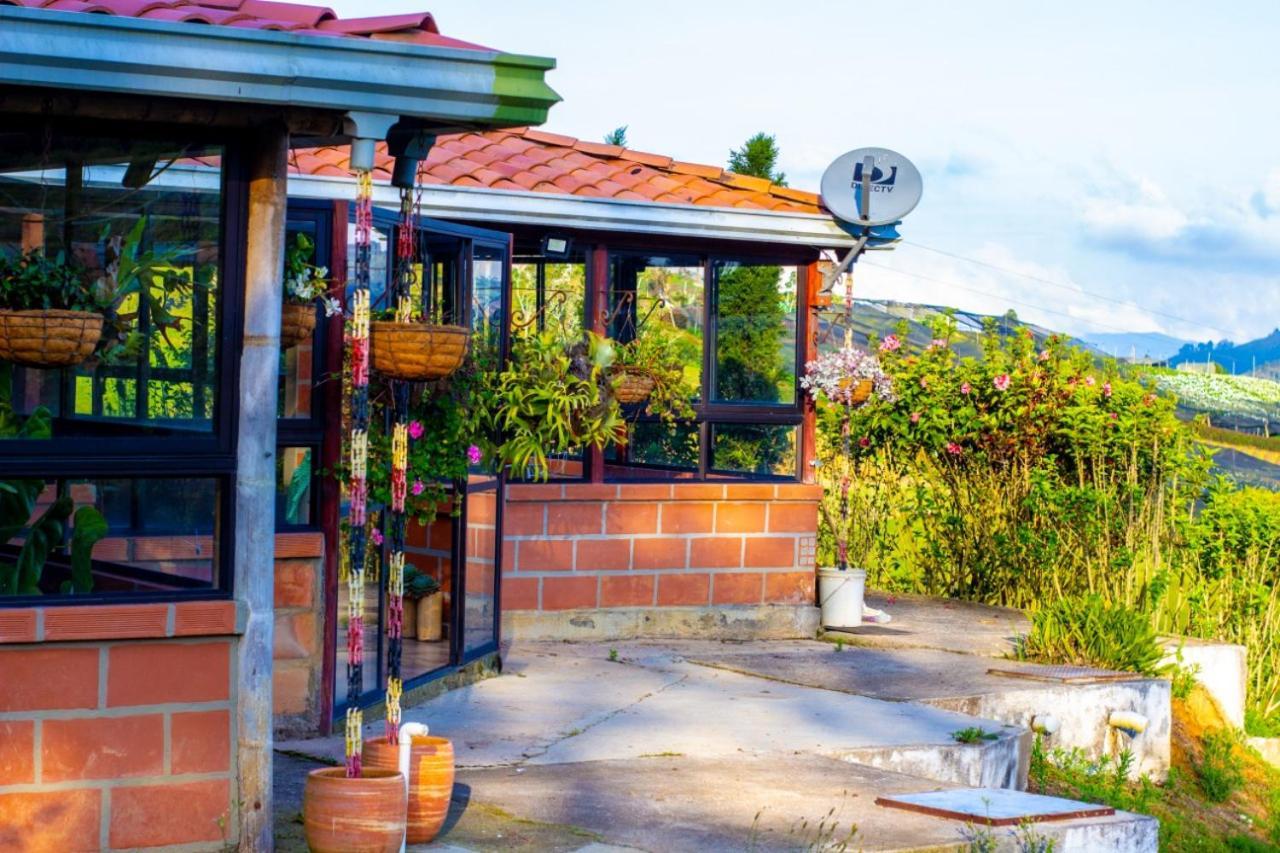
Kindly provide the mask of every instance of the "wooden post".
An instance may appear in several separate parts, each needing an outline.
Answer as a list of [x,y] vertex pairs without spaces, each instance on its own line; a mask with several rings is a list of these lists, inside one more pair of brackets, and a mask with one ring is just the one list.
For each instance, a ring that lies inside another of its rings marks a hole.
[[[802,281],[798,291],[802,298],[801,310],[805,315],[803,349],[804,355],[803,359],[806,364],[818,357],[817,339],[821,331],[821,318],[819,314],[818,295],[822,281],[822,275],[819,263],[815,262],[802,267]],[[813,484],[816,480],[815,461],[817,457],[816,442],[816,406],[811,396],[801,391],[803,416],[801,431],[801,478],[804,483]]]
[[[590,298],[586,300],[591,315],[587,319],[587,328],[600,335],[606,335],[608,330],[603,320],[608,311],[609,271],[607,246],[597,245],[592,247],[587,256],[589,267],[588,283],[591,289]],[[597,447],[586,448],[584,456],[590,473],[589,481],[595,483],[604,482],[605,461],[602,449]]]
[[240,357],[238,442],[235,500],[234,592],[247,617],[238,647],[236,675],[237,756],[240,851],[270,851],[273,847],[272,797],[275,481],[277,386],[287,192],[287,129],[281,124],[258,129],[245,147],[248,187],[243,349]]

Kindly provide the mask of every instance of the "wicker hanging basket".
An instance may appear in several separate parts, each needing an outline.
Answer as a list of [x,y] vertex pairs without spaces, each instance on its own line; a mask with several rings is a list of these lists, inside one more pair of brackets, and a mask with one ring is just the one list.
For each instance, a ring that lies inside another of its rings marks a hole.
[[860,405],[866,402],[870,398],[873,388],[873,382],[869,379],[861,379],[857,380],[847,379],[842,379],[841,384],[842,390],[847,389],[851,389],[850,396],[848,401],[850,405]]
[[283,303],[282,308],[281,321],[280,344],[282,350],[289,349],[312,338],[316,323],[316,307],[314,303],[301,304],[293,303]]
[[371,361],[374,369],[385,376],[406,381],[430,381],[447,377],[459,368],[464,361],[470,336],[470,330],[460,326],[376,321],[371,323]]
[[47,369],[68,367],[80,364],[92,355],[101,338],[104,319],[102,314],[92,312],[49,309],[16,311],[0,310],[0,360],[9,361],[22,366]]
[[643,403],[647,401],[655,388],[656,381],[650,372],[642,368],[624,366],[612,368],[610,374],[615,399],[623,405]]

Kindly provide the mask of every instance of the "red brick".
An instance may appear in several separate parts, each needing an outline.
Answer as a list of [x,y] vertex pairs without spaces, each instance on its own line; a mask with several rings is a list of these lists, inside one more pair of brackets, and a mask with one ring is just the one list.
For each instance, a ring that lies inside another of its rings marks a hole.
[[710,503],[679,502],[661,504],[661,532],[666,533],[708,533],[713,531],[714,504]]
[[750,568],[788,568],[796,565],[796,537],[784,536],[786,537],[769,537],[747,538],[744,565]]
[[516,570],[516,541],[504,538],[502,542],[501,563],[501,567],[504,575]]
[[586,483],[582,484],[565,484],[563,488],[563,496],[565,500],[586,500],[603,501],[612,500],[617,498],[618,486],[610,484],[595,484]]
[[434,520],[429,527],[428,534],[429,548],[433,551],[448,553],[451,551],[453,538],[452,523],[449,518]]
[[162,604],[146,605],[106,605],[100,606],[47,608],[44,617],[44,641],[119,638],[160,638],[166,636],[168,620],[168,607]]
[[133,705],[226,700],[230,695],[230,645],[227,641],[189,644],[131,644],[114,646],[109,649],[108,666],[107,705],[111,707]]
[[651,534],[657,532],[658,516],[658,507],[654,504],[625,502],[608,504],[606,510],[606,523],[605,532],[609,534]]
[[814,484],[799,484],[795,483],[787,484],[783,483],[776,486],[776,500],[812,501],[816,503],[822,499],[822,486]]
[[815,594],[815,574],[811,572],[783,572],[781,573],[766,573],[765,578],[765,589],[764,602],[768,604],[814,604],[816,599]]
[[504,576],[501,587],[501,606],[503,611],[512,610],[538,610],[538,594],[539,580],[535,578],[524,578]]
[[174,636],[204,636],[227,635],[235,633],[236,625],[236,605],[230,601],[211,601],[178,603],[174,605]]
[[593,535],[602,533],[602,517],[601,504],[597,502],[579,503],[549,504],[547,516],[547,535]]
[[[157,775],[163,772],[164,742],[164,719],[162,713],[120,717],[89,717],[73,719],[47,719],[41,724],[42,782],[53,782],[84,779],[105,779]],[[153,677],[164,680],[158,670]],[[178,673],[171,673],[176,680]]]
[[637,569],[686,568],[687,545],[685,539],[667,538],[638,538],[634,540],[632,566]]
[[95,789],[73,789],[43,792],[0,794],[0,850],[27,853],[43,853],[47,851],[61,853],[83,853],[100,850],[101,792]]
[[[227,779],[176,784],[114,788],[111,793],[109,843],[112,848],[135,848],[200,842],[223,841],[230,834],[230,784]],[[252,809],[254,804],[246,803],[243,808]]]
[[298,533],[276,533],[273,552],[276,559],[309,558],[321,558],[324,554],[324,535],[320,533],[296,532]]
[[311,560],[290,560],[275,560],[274,603],[277,608],[298,607],[311,607],[314,599],[314,592],[317,573],[317,563]]
[[715,506],[715,528],[717,533],[759,533],[764,531],[766,510],[766,505],[761,503],[741,503],[721,502]]
[[658,582],[657,600],[659,606],[707,605],[709,597],[710,576],[706,574],[681,574],[666,574],[657,576]]
[[304,663],[300,665],[296,662],[275,663],[272,670],[273,680],[273,713],[280,715],[293,715],[305,713],[309,710],[309,702],[311,695],[310,667]]
[[0,643],[14,643],[35,642],[37,638],[36,633],[36,609],[16,609],[0,611]]
[[230,713],[224,710],[181,713],[174,713],[171,718],[171,772],[175,774],[224,772],[230,770]]
[[505,535],[510,536],[543,535],[544,531],[544,503],[514,503],[507,505],[504,509],[503,526]]
[[30,721],[16,721],[0,722],[0,785],[34,783],[34,723]]
[[601,577],[600,607],[611,607],[651,606],[654,599],[654,575],[611,575]]
[[316,625],[316,614],[309,612],[286,614],[277,613],[275,620],[273,660],[289,659],[303,659],[311,657],[317,650]]
[[768,528],[769,532],[780,532],[813,533],[817,530],[817,504],[803,503],[774,503],[769,505],[769,515]]
[[584,576],[582,577],[549,577],[543,579],[542,598],[542,607],[543,611],[586,608],[593,608],[597,606],[597,580],[595,576]]
[[689,568],[740,568],[742,564],[743,537],[700,537],[691,540]]
[[54,709],[83,709],[96,708],[98,704],[98,682],[99,652],[97,648],[25,648],[21,649],[0,649],[0,680],[4,685],[0,692],[0,712]]
[[773,484],[751,483],[742,483],[740,484],[727,484],[725,488],[725,497],[730,500],[773,500],[775,488]]
[[619,484],[618,493],[619,499],[625,501],[642,501],[667,500],[671,498],[672,492],[672,486],[667,484],[625,484]]
[[712,604],[760,604],[762,600],[763,579],[760,573],[722,573],[713,576]]
[[517,501],[538,501],[559,500],[562,495],[562,485],[554,483],[546,484],[513,484],[507,487],[505,495],[508,502]]
[[134,539],[134,560],[139,561],[202,560],[209,560],[213,553],[212,537],[203,536],[184,536],[162,537],[151,537]]
[[576,554],[575,571],[624,570],[631,568],[631,540],[627,538],[613,538],[609,539],[581,539],[576,541]]
[[569,540],[521,540],[518,545],[517,567],[518,571],[562,571],[572,569],[573,555],[573,542]]
[[680,501],[697,500],[721,500],[724,496],[724,486],[717,484],[695,483],[691,484],[674,484],[673,489],[673,498]]
[[410,521],[407,525],[406,530],[406,544],[407,548],[427,549],[428,545],[427,528],[414,521]]

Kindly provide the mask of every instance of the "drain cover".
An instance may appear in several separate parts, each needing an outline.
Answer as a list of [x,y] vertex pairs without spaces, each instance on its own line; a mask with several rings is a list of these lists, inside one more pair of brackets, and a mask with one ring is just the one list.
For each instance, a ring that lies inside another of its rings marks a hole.
[[1021,668],[990,668],[988,674],[999,676],[1052,683],[1073,684],[1106,682],[1131,680],[1142,677],[1133,673],[1127,673],[1084,667],[1060,665],[1056,666],[1040,666]]
[[903,794],[876,798],[876,804],[884,807],[901,809],[938,817],[992,826],[1016,825],[1028,820],[1035,822],[1058,821],[1080,818],[1112,816],[1115,812],[1114,808],[1007,789],[981,788],[962,788],[911,794]]

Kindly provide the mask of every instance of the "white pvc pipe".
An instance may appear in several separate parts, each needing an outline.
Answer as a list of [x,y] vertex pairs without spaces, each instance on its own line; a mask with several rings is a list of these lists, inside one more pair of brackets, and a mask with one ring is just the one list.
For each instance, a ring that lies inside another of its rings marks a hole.
[[[410,791],[409,783],[412,741],[413,737],[426,737],[429,733],[429,728],[425,723],[408,722],[402,724],[399,729],[399,769],[403,776],[406,792],[406,805]],[[400,846],[400,853],[405,853],[406,848],[407,829]]]

